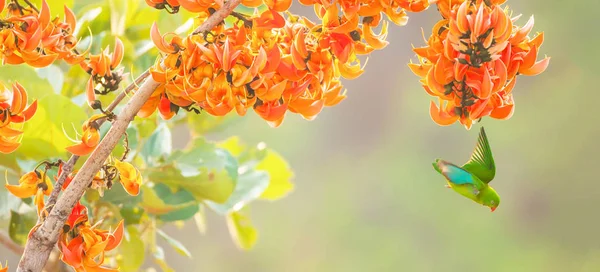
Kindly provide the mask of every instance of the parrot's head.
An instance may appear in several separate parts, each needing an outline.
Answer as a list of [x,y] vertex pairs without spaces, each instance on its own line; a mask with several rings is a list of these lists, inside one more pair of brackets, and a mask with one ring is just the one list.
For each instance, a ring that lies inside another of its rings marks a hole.
[[493,213],[499,205],[500,203],[500,198],[498,194],[490,187],[489,186],[485,192],[482,191],[483,194],[481,198],[483,200],[482,204],[490,208]]

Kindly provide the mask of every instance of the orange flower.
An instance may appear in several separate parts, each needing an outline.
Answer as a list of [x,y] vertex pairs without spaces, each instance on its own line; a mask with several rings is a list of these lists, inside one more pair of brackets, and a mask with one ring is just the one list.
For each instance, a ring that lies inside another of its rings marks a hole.
[[48,196],[53,189],[52,183],[48,177],[44,177],[42,180],[42,175],[37,171],[33,171],[27,173],[20,178],[17,185],[8,184],[8,180],[6,180],[5,186],[8,191],[14,195],[20,198],[27,198],[36,195],[38,189]]
[[115,38],[115,48],[114,53],[111,54],[109,51],[109,47],[107,47],[98,55],[89,55],[89,61],[81,63],[81,66],[85,71],[93,76],[104,77],[108,75],[114,69],[119,65],[122,60],[124,52],[123,42],[119,38]]
[[69,239],[67,234],[63,234],[60,243],[60,248],[62,255],[61,260],[69,265],[78,272],[93,271],[120,271],[117,269],[103,267],[105,252],[109,251],[117,247],[120,243],[122,239],[124,230],[123,221],[120,221],[114,232],[110,232],[105,230],[100,230],[90,226],[87,221],[77,229],[77,234],[73,238]]
[[129,195],[135,196],[139,194],[140,186],[142,183],[142,177],[140,171],[133,166],[129,163],[120,161],[115,159],[115,166],[119,172],[119,178],[121,183]]
[[437,4],[443,16],[448,18],[442,20],[435,25],[426,47],[413,49],[419,58],[419,64],[409,64],[410,69],[421,78],[425,91],[430,95],[439,98],[439,106],[432,102],[430,106],[430,116],[438,125],[450,125],[458,120],[468,129],[483,117],[488,116],[497,119],[509,119],[514,111],[514,102],[512,94],[517,75],[536,75],[544,71],[548,65],[549,58],[536,62],[537,52],[543,41],[543,33],[530,40],[528,36],[533,26],[533,18],[523,27],[514,27],[508,11],[498,6],[505,1],[443,1]]
[[93,116],[85,122],[82,127],[83,133],[81,137],[81,143],[67,147],[66,150],[75,155],[80,156],[84,156],[90,154],[96,147],[100,141],[100,137],[99,128],[96,121],[106,116],[105,114],[98,114]]
[[74,208],[73,208],[71,213],[67,219],[66,224],[69,227],[69,231],[74,229],[80,225],[86,223],[88,220],[88,212],[87,207],[83,205],[78,201]]
[[12,83],[12,91],[9,91],[0,81],[0,153],[8,154],[16,150],[20,146],[19,137],[24,131],[17,129],[15,124],[25,122],[32,118],[37,109],[37,99],[32,104],[27,105],[28,96],[26,90],[18,82]]

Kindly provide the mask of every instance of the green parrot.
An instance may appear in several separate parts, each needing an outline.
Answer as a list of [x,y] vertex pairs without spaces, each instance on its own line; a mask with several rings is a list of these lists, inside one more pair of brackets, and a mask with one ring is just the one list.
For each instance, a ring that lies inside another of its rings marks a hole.
[[490,147],[484,128],[482,127],[479,135],[477,144],[474,151],[471,156],[470,160],[461,167],[441,159],[436,159],[433,165],[434,169],[445,177],[448,183],[446,187],[450,188],[462,195],[482,205],[489,207],[492,212],[497,208],[500,202],[499,194],[488,184],[495,177],[495,165]]

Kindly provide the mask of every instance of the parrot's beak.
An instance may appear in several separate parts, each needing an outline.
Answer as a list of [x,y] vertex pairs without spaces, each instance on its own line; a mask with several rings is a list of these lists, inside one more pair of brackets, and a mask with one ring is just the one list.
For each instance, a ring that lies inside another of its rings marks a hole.
[[494,212],[497,207],[489,207],[491,208],[491,212]]

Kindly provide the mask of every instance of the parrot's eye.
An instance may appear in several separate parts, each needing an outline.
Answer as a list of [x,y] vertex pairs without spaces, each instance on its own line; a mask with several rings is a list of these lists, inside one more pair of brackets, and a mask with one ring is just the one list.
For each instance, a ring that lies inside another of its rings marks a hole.
[[492,199],[491,204],[494,205],[495,203],[494,199],[493,201]]

